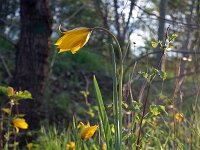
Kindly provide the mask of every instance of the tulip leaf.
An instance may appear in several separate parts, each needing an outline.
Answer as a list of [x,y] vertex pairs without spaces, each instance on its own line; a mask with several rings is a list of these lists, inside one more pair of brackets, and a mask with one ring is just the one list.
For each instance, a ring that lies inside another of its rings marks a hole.
[[111,145],[112,141],[110,140],[112,140],[111,135],[111,130],[110,125],[109,123],[107,114],[105,108],[102,97],[101,92],[100,90],[96,79],[94,75],[93,80],[95,89],[97,98],[98,106],[98,111],[100,115],[99,116],[100,121],[103,127],[104,138],[105,136],[107,146]]

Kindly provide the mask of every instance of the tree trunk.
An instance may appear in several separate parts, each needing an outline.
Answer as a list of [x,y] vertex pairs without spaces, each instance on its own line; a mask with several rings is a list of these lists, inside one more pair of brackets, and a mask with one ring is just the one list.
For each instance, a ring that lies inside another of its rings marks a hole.
[[16,62],[14,86],[19,90],[29,90],[32,94],[34,100],[28,100],[20,102],[20,113],[26,114],[26,118],[29,124],[30,128],[34,128],[39,125],[38,120],[39,122],[39,113],[38,109],[40,106],[42,100],[41,97],[43,93],[45,79],[48,73],[48,67],[49,39],[52,31],[51,27],[52,23],[52,19],[49,11],[48,0],[21,0],[20,3],[21,32],[19,42],[17,46],[16,57]]
[[[161,0],[160,3],[160,8],[159,6],[160,12],[159,26],[158,31],[158,41],[162,41],[164,40],[165,32],[165,20],[166,10],[167,0]],[[157,69],[162,69],[163,71],[165,70],[164,67],[165,66],[164,63],[165,62],[164,57],[161,61],[162,53],[158,53],[157,56],[156,61],[157,61],[156,63]],[[158,51],[162,51],[162,48],[161,50],[160,46],[159,44],[156,50]]]
[[[180,73],[181,79],[180,77],[179,84],[179,88],[181,89],[183,83],[185,78],[185,74],[187,73],[186,67],[187,69],[187,59],[186,61],[182,60],[181,64]],[[190,38],[192,31],[192,27],[193,26],[189,25],[186,30],[186,37],[185,42],[183,46],[183,48],[185,51],[189,51],[190,43],[191,38]],[[190,14],[189,15],[187,18],[187,23],[190,24],[192,23],[193,11],[194,10],[195,0],[192,0],[191,3],[191,5],[189,5]],[[189,54],[183,54],[183,57],[188,58],[189,58]]]

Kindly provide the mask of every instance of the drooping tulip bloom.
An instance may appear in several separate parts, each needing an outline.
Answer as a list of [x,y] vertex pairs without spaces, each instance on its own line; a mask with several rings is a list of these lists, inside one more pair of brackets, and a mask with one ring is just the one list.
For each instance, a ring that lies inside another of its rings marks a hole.
[[60,50],[59,52],[71,51],[74,54],[75,53],[87,43],[89,39],[92,32],[93,31],[89,28],[83,27],[78,27],[80,28],[75,28],[75,29],[64,32],[63,33],[64,35],[60,38],[58,40],[55,44]]

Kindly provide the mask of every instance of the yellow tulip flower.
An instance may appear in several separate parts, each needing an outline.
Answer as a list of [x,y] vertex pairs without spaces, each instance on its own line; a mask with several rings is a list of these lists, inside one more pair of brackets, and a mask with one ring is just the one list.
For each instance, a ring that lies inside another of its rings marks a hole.
[[70,141],[67,145],[67,149],[71,150],[75,150],[75,143],[72,141]]
[[80,136],[81,134],[81,139],[85,141],[92,137],[96,131],[98,127],[98,125],[90,126],[89,124],[85,125],[81,122],[80,125],[81,125],[81,129]]
[[14,119],[13,120],[13,124],[16,129],[16,133],[20,132],[19,131],[19,127],[21,129],[27,129],[28,128],[28,124],[26,123],[25,119],[21,118],[16,118]]
[[184,117],[182,113],[176,113],[175,118],[177,122],[182,122],[184,119]]
[[63,31],[64,35],[54,44],[61,50],[59,52],[71,51],[74,54],[87,43],[89,39],[92,32],[93,31],[89,28],[83,27],[78,27],[80,28],[75,28],[75,29],[64,32]]

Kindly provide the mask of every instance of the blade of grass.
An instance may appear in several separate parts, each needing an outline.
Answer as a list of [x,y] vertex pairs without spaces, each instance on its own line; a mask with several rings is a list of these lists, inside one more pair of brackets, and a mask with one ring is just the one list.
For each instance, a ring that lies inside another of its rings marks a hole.
[[72,129],[74,137],[74,141],[76,146],[75,149],[78,150],[79,150],[79,149],[81,146],[81,140],[78,132],[76,119],[74,115],[73,118],[73,124]]

